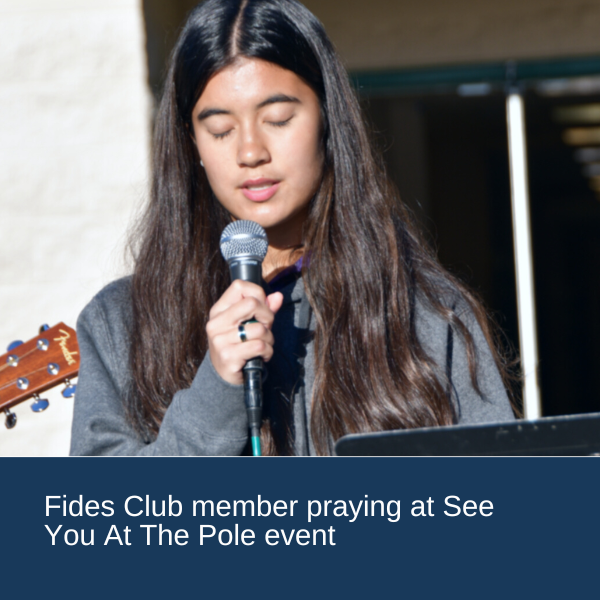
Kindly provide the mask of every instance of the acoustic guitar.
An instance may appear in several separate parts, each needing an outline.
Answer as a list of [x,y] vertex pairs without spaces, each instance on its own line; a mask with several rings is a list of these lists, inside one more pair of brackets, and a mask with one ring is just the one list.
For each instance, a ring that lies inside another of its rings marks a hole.
[[17,416],[9,409],[29,398],[33,399],[31,409],[35,412],[43,412],[49,405],[49,401],[39,395],[45,391],[62,383],[66,384],[61,394],[66,398],[74,397],[76,386],[71,380],[78,375],[80,361],[79,348],[75,331],[62,322],[52,327],[43,325],[38,336],[26,342],[16,341],[9,345],[7,353],[0,357],[0,410],[6,415],[5,424],[8,429],[12,429],[17,424]]

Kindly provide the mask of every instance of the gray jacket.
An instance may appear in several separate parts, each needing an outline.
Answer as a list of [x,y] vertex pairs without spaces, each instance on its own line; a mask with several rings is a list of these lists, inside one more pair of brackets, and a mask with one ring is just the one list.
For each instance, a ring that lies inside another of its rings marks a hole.
[[[104,288],[81,313],[77,325],[81,357],[81,366],[75,402],[71,446],[71,455],[239,455],[247,443],[247,420],[242,387],[227,383],[215,372],[207,353],[190,387],[177,392],[166,412],[156,439],[149,443],[138,435],[126,417],[123,400],[131,380],[129,357],[131,310],[130,277],[116,281]],[[274,322],[275,353],[268,365],[268,374],[263,393],[280,396],[292,405],[294,449],[296,455],[316,455],[310,432],[310,402],[314,373],[314,355],[310,332],[315,328],[301,277],[283,288],[284,302]],[[441,318],[417,304],[416,325],[418,336],[428,356],[450,374],[460,424],[467,424],[510,420],[514,418],[505,390],[485,339],[474,317],[466,310],[456,311],[474,336],[479,364],[479,379],[484,397],[480,397],[472,387],[464,344],[459,336],[453,335],[453,344],[448,344],[448,326]]]

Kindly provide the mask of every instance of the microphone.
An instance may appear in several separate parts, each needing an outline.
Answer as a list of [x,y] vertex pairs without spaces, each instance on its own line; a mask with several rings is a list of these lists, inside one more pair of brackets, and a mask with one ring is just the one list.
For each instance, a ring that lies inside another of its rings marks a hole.
[[[260,285],[262,272],[262,262],[267,253],[268,241],[265,230],[258,224],[252,221],[242,220],[232,222],[223,230],[220,240],[220,250],[229,267],[232,281],[239,279]],[[260,439],[260,430],[262,422],[262,383],[263,361],[260,357],[249,359],[243,368],[244,386],[244,398],[247,409],[253,454],[255,456],[261,456]]]

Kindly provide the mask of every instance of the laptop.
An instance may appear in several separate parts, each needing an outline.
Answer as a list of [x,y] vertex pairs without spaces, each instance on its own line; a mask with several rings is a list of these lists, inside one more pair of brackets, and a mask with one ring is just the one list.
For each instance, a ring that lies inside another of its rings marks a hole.
[[534,421],[522,420],[494,424],[438,427],[347,435],[337,441],[335,451],[338,456],[581,456],[600,455],[600,413],[542,418]]

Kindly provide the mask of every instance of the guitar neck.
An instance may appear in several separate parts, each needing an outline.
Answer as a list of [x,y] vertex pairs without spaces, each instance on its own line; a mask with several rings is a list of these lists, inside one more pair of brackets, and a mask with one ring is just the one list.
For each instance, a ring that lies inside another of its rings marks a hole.
[[0,410],[6,412],[12,407],[59,384],[76,376],[79,370],[79,348],[75,331],[62,322],[43,332],[38,336],[16,347],[0,357]]

